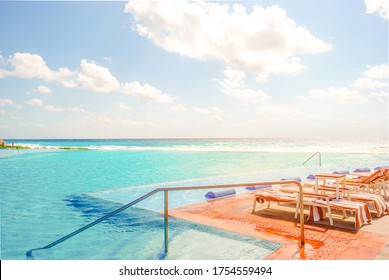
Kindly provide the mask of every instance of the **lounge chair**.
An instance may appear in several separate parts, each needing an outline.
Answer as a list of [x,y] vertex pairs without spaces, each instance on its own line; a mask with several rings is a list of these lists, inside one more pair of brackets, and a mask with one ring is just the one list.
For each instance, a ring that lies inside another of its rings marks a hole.
[[[295,218],[297,219],[299,208],[300,203],[298,194],[298,187],[296,192],[288,192],[273,190],[269,190],[260,192],[255,194],[254,197],[252,212],[253,213],[255,212],[257,203],[263,204],[268,202],[268,208],[270,208],[271,202],[282,203],[292,203],[296,204],[295,211]],[[312,202],[312,199],[307,198],[313,196],[316,197],[323,197],[323,195],[317,194],[312,192],[308,192],[303,194],[305,194],[304,203],[308,203],[308,200]],[[329,213],[331,212],[328,205],[322,207],[328,207]],[[317,205],[317,207],[321,207],[321,205]]]
[[[345,188],[341,187],[339,189],[341,196],[342,200],[347,200],[367,203],[372,206],[375,211],[375,216],[378,217],[389,214],[389,210],[387,205],[382,195],[378,194],[363,192],[355,188],[355,186],[349,186],[347,184]],[[323,193],[334,194],[335,192],[335,187],[331,185],[324,186],[322,185],[316,188],[319,193]],[[309,187],[314,187],[314,184],[310,183],[305,183],[304,186]],[[294,187],[286,187],[286,192],[290,188]],[[295,187],[294,190],[298,191]]]
[[[309,187],[304,187],[304,205],[309,206],[309,211],[308,220],[318,221],[324,219],[327,211],[329,220],[331,226],[333,226],[332,210],[340,210],[343,214],[343,218],[347,218],[347,211],[354,213],[355,219],[355,227],[358,228],[365,224],[370,223],[371,219],[371,214],[367,205],[367,203],[371,203],[376,209],[377,217],[388,213],[388,208],[381,195],[363,193],[357,194],[350,194],[343,199],[336,200],[336,192],[333,187],[329,187],[324,190],[319,188],[320,193],[315,193],[316,189]],[[279,188],[280,192],[285,192],[297,194],[300,190],[294,186],[286,186]],[[297,214],[298,201],[297,200],[296,211]],[[353,198],[353,200],[347,200]]]
[[283,203],[297,203],[297,195],[293,193],[289,193],[273,190],[266,190],[268,191],[263,191],[255,194],[254,197],[252,212],[253,214],[255,211],[257,202],[262,204],[266,202],[268,202],[268,208],[270,207],[270,203],[272,202]]
[[[343,217],[347,219],[346,211],[354,212],[355,216],[355,220],[354,224],[355,228],[360,228],[362,225],[370,223],[372,218],[370,212],[366,203],[353,201],[344,200],[338,201],[334,200],[329,202],[330,206],[330,209],[339,210],[343,211]],[[323,201],[317,200],[315,203],[321,207],[311,209],[310,212],[317,212],[320,219],[325,218],[325,214],[324,210],[328,207],[323,207],[327,203]],[[330,220],[330,224],[333,225],[332,218],[332,213],[329,213]],[[319,205],[322,204],[322,206]],[[315,207],[317,206],[312,206]]]
[[386,191],[386,185],[389,180],[389,168],[383,168],[379,170],[377,170],[368,176],[364,176],[358,175],[358,177],[354,178],[350,181],[346,180],[346,186],[364,190],[367,192],[373,192],[377,193],[382,194],[386,197],[387,196]]
[[363,202],[368,204],[372,204],[373,208],[375,209],[376,217],[379,217],[384,215],[389,214],[389,210],[388,206],[385,201],[381,195],[365,193],[350,193],[350,197],[351,201],[356,201]]
[[[271,202],[284,203],[296,203],[295,214],[296,220],[298,216],[300,202],[297,193],[290,192],[286,192],[274,190],[267,190],[255,194],[253,204],[252,213],[254,213],[256,209],[256,204],[259,203],[264,204],[262,203],[268,202],[268,209]],[[329,203],[330,197],[326,195],[319,194],[309,191],[303,193],[304,197],[304,205],[310,206],[310,214],[307,218],[316,221],[323,217],[317,214],[320,213],[325,213],[325,210],[322,211],[316,210],[322,207],[326,208],[329,215],[330,224],[333,225],[333,222],[331,212],[331,208]],[[325,201],[325,204],[321,203],[315,203],[319,199],[324,199],[321,201]]]

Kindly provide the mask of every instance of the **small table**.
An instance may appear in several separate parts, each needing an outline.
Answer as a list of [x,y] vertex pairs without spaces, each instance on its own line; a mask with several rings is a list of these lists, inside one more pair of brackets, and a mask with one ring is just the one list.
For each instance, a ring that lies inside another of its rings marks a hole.
[[319,186],[319,181],[320,179],[323,180],[323,185],[326,185],[326,180],[331,180],[336,182],[336,198],[338,201],[339,197],[339,183],[342,178],[343,180],[343,186],[345,189],[346,185],[346,175],[344,174],[336,174],[324,173],[320,173],[315,175],[316,179],[315,180],[316,189],[318,192]]

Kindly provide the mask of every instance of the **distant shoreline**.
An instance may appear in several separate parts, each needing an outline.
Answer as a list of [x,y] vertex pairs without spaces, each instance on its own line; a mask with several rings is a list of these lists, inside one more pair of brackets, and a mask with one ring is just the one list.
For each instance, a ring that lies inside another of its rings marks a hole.
[[[141,140],[139,141],[150,140],[188,140],[314,140],[323,141],[323,137],[177,137],[145,138],[141,137],[127,138],[117,138],[112,138],[3,138],[6,142],[19,141],[134,141]],[[389,139],[388,137],[361,137],[357,138],[353,137],[330,137],[325,139],[327,140],[325,141],[343,140],[343,141],[372,140]]]
[[1,147],[0,145],[0,149],[9,150],[28,150],[32,149],[32,150],[36,149],[41,150],[89,150],[88,148],[80,147],[62,147],[50,148],[46,147],[32,148],[27,146],[15,145],[2,145]]

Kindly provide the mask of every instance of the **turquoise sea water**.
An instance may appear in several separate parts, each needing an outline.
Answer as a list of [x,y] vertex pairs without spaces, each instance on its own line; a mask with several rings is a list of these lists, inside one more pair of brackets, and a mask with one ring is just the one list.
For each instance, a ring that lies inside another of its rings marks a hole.
[[[387,139],[359,140],[265,139],[183,139],[143,140],[5,140],[9,143],[30,146],[30,150],[0,150],[1,222],[1,259],[25,259],[25,252],[30,249],[44,246],[115,209],[158,187],[186,186],[265,181],[297,176],[303,178],[316,172],[341,170],[388,165],[389,148]],[[182,259],[224,259],[228,253],[231,259],[259,259],[278,248],[278,244],[250,238],[179,220],[172,219],[169,226],[170,249],[168,257],[163,255],[163,217],[157,212],[163,208],[162,195],[157,195],[51,249],[34,253],[36,259],[160,259],[165,258]],[[206,190],[191,192],[174,192],[169,198],[170,208],[204,200]],[[322,167],[318,166],[318,157],[313,157],[306,165],[301,164],[316,151],[321,151]],[[88,150],[64,150],[59,147],[82,147]],[[213,250],[205,253],[203,245],[213,243]],[[187,239],[196,240],[198,245],[193,247]],[[229,253],[224,252],[228,246],[223,246],[227,241],[231,249]]]

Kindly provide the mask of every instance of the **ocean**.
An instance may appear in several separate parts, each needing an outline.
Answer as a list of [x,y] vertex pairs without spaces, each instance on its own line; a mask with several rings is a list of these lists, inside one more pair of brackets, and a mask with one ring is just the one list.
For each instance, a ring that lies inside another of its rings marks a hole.
[[[163,187],[248,183],[295,177],[305,178],[310,174],[368,167],[372,170],[376,167],[389,165],[389,150],[388,139],[168,139],[108,139],[26,140],[4,139],[8,144],[21,145],[31,149],[0,149],[1,223],[1,259],[26,259],[25,252],[30,249],[44,246],[156,188]],[[232,259],[259,259],[279,248],[279,244],[235,234],[172,218],[169,226],[172,252],[167,256],[163,254],[163,218],[159,212],[163,209],[162,195],[156,195],[96,226],[50,249],[34,253],[35,259],[222,259],[226,257],[225,246],[217,246],[228,242],[234,249],[230,255]],[[172,208],[205,200],[207,190],[175,192],[169,198],[169,207]],[[218,250],[206,252],[202,249],[197,251],[192,248],[190,253],[183,251],[188,236],[199,243],[212,242]],[[321,166],[317,154],[304,164],[303,163],[316,152],[321,152]],[[247,191],[239,188],[238,193]]]

